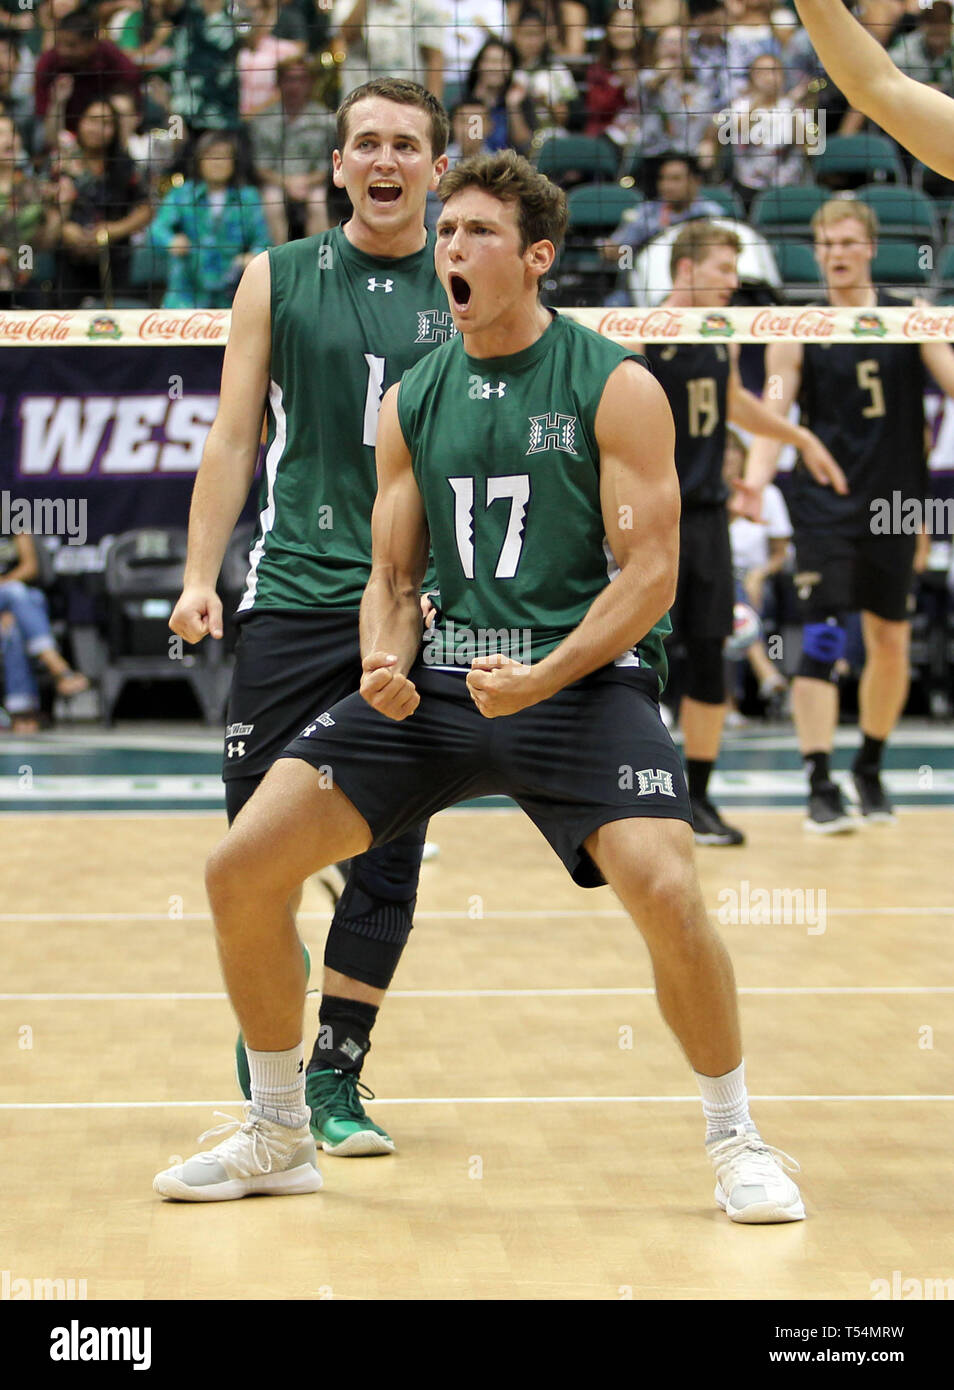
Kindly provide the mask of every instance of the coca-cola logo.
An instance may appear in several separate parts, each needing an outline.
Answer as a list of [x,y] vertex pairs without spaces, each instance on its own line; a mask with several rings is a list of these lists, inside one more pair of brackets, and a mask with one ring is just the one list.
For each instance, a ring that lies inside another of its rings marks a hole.
[[0,339],[11,341],[64,341],[70,336],[70,326],[74,316],[71,312],[39,312],[35,314],[5,315],[0,313]]
[[228,312],[224,310],[199,310],[186,315],[153,311],[145,316],[139,327],[140,339],[160,339],[164,341],[210,341],[215,342],[222,341],[227,337],[228,325]]
[[929,313],[917,308],[905,317],[902,330],[904,337],[922,337],[926,335],[946,340],[954,338],[954,314]]
[[773,307],[757,313],[752,319],[751,333],[754,338],[829,339],[835,331],[834,309],[821,307],[804,309],[800,311],[788,312]]
[[678,337],[682,328],[682,314],[666,309],[655,309],[641,315],[623,313],[616,311],[604,315],[598,322],[597,331],[603,335],[643,340]]

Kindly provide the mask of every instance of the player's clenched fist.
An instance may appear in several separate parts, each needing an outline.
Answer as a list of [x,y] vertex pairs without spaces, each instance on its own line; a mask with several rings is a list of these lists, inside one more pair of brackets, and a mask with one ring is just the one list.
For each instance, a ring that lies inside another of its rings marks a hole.
[[538,702],[541,696],[532,667],[518,662],[500,652],[474,659],[466,680],[470,695],[481,714],[488,718],[510,715]]
[[223,634],[223,613],[221,600],[214,588],[190,587],[183,590],[169,620],[170,629],[189,643],[199,643],[207,634],[219,640]]
[[421,701],[415,686],[407,677],[394,669],[397,663],[397,656],[378,651],[364,657],[362,663],[363,672],[359,689],[362,696],[374,709],[390,718],[399,721],[414,713]]

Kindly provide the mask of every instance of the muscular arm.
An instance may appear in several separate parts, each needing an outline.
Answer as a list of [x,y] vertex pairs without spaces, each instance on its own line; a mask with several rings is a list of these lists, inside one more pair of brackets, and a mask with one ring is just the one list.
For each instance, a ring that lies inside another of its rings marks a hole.
[[678,562],[680,495],[674,460],[675,433],[671,412],[664,391],[648,371],[630,360],[620,364],[607,381],[596,417],[596,436],[600,451],[600,493],[605,532],[620,573],[595,599],[578,627],[534,669],[544,698],[610,662],[642,639],[668,610],[674,597]]
[[413,684],[405,679],[420,649],[422,630],[420,591],[428,559],[428,529],[422,500],[411,466],[411,458],[402,433],[397,410],[398,385],[387,391],[380,409],[376,446],[378,490],[372,515],[372,570],[361,603],[360,630],[363,670],[361,693],[376,709],[396,719],[412,713],[418,702]]
[[881,46],[838,0],[796,0],[796,7],[827,73],[856,109],[864,113],[909,150],[919,160],[948,178],[954,178],[954,101],[934,89],[903,74]]
[[215,586],[228,542],[249,491],[258,457],[269,380],[270,342],[270,274],[267,253],[251,262],[243,276],[233,304],[230,332],[224,360],[218,411],[209,432],[195,484],[190,512],[188,546],[183,593],[170,620],[170,628],[192,643],[209,633],[221,637],[221,605],[215,595]]

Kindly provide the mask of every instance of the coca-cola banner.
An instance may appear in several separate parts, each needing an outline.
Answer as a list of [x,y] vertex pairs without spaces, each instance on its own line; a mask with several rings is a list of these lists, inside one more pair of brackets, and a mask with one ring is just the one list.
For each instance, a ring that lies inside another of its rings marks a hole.
[[[673,309],[665,308],[570,308],[560,311],[614,340],[651,342],[731,340],[740,343],[764,343],[782,338],[802,341],[855,342],[867,339],[887,342],[950,341],[954,336],[954,313],[951,309],[902,305],[868,309],[822,306],[792,307],[788,306]],[[49,346],[150,347],[164,344],[225,345],[231,317],[228,310],[121,310],[117,311],[57,311],[0,313],[0,346],[26,344]]]

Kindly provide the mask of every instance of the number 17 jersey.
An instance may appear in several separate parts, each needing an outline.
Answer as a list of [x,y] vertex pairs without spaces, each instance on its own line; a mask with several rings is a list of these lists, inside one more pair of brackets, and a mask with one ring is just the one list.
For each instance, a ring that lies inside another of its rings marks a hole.
[[[438,349],[403,377],[398,395],[398,416],[426,513],[440,597],[439,641],[426,644],[424,658],[436,665],[470,666],[467,657],[499,649],[527,663],[541,660],[575,628],[618,570],[606,538],[600,495],[600,457],[595,432],[596,415],[608,377],[622,361],[636,355],[571,320],[557,315],[536,342],[516,354],[490,359],[469,358],[459,337]],[[667,666],[662,641],[671,628],[665,616],[628,651],[617,656],[618,664],[652,667],[663,684]],[[448,659],[439,661],[428,654],[442,645]]]
[[268,610],[358,609],[370,573],[372,509],[377,488],[374,449],[381,396],[405,371],[455,332],[444,291],[435,273],[433,233],[419,252],[397,259],[374,258],[356,249],[339,228],[269,250],[271,280],[271,344],[264,476],[261,481],[258,523],[250,554],[250,569],[238,614]]

